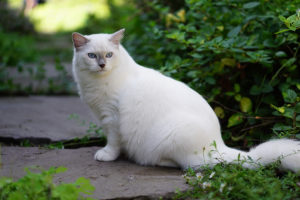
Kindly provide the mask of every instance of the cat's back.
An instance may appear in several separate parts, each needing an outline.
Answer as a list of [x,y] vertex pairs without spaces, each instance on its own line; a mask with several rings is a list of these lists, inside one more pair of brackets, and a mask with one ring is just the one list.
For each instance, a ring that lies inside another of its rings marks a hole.
[[161,113],[163,112],[168,113],[176,111],[181,112],[186,112],[200,116],[202,112],[212,116],[214,118],[215,114],[204,98],[185,84],[181,82],[166,76],[155,70],[139,66],[136,74],[135,75],[124,88],[123,94],[120,99],[121,107],[123,102],[124,102],[123,106],[127,107],[129,106],[134,109],[139,109],[148,110],[152,113]]

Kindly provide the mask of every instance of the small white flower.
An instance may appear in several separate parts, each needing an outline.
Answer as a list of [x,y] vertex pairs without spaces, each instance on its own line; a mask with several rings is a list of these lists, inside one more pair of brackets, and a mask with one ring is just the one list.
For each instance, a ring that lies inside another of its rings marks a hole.
[[219,192],[220,191],[222,193],[224,188],[226,185],[226,183],[222,183],[220,186]]
[[201,179],[200,180],[203,178],[203,174],[200,172],[196,173],[196,175],[197,179]]
[[202,184],[202,188],[205,189],[211,186],[211,183],[209,182],[205,182]]
[[215,174],[215,172],[212,172],[209,177],[211,179]]

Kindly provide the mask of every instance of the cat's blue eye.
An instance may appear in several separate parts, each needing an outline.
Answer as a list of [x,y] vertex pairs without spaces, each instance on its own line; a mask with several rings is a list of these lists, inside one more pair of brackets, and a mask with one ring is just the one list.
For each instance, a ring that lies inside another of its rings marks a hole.
[[106,55],[106,58],[108,58],[112,57],[113,53],[112,52],[108,52]]
[[88,57],[91,58],[96,58],[97,57],[96,54],[92,53],[88,53]]

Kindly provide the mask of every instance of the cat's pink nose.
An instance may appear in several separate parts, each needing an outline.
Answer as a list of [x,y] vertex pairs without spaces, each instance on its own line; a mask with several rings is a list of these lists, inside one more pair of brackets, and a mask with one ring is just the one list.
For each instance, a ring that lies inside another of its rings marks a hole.
[[105,66],[105,64],[100,64],[99,66],[102,68],[106,67]]

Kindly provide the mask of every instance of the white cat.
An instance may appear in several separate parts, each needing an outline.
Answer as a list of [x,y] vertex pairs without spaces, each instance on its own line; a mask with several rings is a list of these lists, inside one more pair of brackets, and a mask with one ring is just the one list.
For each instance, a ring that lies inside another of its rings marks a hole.
[[[221,161],[237,162],[238,158],[245,159],[251,157],[253,161],[265,165],[275,161],[281,157],[281,167],[295,172],[300,170],[300,142],[286,139],[268,141],[250,150],[250,152],[245,152],[227,147],[222,140],[218,119],[214,112],[204,98],[183,83],[163,75],[157,71],[138,65],[127,52],[120,43],[124,33],[124,28],[112,34],[97,34],[84,36],[78,33],[73,33],[72,37],[74,45],[73,74],[81,97],[90,107],[99,120],[104,132],[107,136],[107,145],[96,152],[95,159],[101,161],[113,161],[118,157],[121,151],[125,152],[133,160],[142,165],[154,165],[186,168],[190,167],[197,168],[206,164],[212,166]],[[246,162],[244,167],[253,168],[257,166]]]

